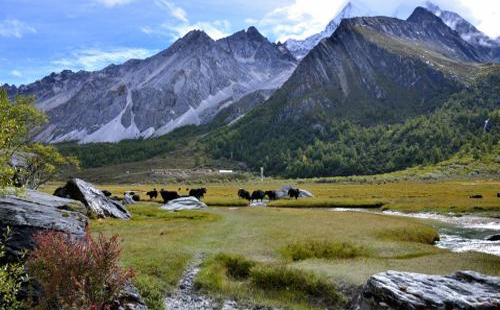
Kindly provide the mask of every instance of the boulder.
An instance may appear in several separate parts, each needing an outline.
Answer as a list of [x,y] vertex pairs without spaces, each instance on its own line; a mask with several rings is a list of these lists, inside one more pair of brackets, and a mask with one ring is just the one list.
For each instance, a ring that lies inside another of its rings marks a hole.
[[407,272],[387,271],[372,276],[364,287],[356,309],[364,310],[429,309],[500,309],[500,277],[491,277],[472,271],[459,271],[449,276],[429,275]]
[[55,194],[80,201],[88,208],[88,214],[101,218],[110,217],[122,219],[128,219],[131,217],[129,213],[120,202],[111,199],[102,192],[89,183],[77,178],[67,181],[67,184],[61,189],[63,190],[58,189]]
[[185,210],[189,210],[202,209],[207,208],[207,205],[194,197],[190,196],[186,197],[181,197],[170,201],[162,206],[161,205],[161,209],[172,211]]
[[18,195],[11,194],[4,197],[0,197],[0,232],[3,234],[8,225],[12,230],[12,234],[6,244],[6,254],[9,261],[19,258],[23,250],[29,250],[34,249],[35,245],[33,234],[42,230],[54,230],[63,232],[67,232],[78,238],[84,237],[87,226],[86,208],[81,202],[62,198],[30,190],[28,190]]
[[131,196],[127,194],[125,194],[123,199],[122,202],[125,205],[131,204],[135,204],[135,202]]
[[148,309],[138,290],[132,283],[128,283],[124,290],[122,291],[120,295],[114,303],[111,308],[113,310],[146,310]]
[[[283,197],[288,197],[288,191],[293,188],[293,187],[289,185],[285,185],[280,189],[275,191],[278,199],[285,198]],[[299,189],[300,193],[299,192],[299,197],[314,197],[314,195],[308,191],[303,189]]]

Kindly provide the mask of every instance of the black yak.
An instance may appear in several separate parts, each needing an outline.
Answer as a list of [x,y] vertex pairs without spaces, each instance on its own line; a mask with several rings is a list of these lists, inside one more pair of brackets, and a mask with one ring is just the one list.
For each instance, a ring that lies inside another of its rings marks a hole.
[[158,192],[155,187],[152,191],[149,191],[145,194],[150,197],[150,200],[155,199],[158,197]]
[[252,202],[254,200],[260,200],[262,201],[265,195],[263,191],[261,190],[255,190],[257,191],[253,191],[251,197]]
[[291,198],[293,198],[298,199],[298,198],[300,195],[300,190],[297,188],[298,189],[290,188],[288,192],[288,196]]
[[191,189],[189,192],[189,196],[192,196],[198,199],[199,200],[204,197],[204,193],[205,195],[207,191],[206,188],[201,188],[197,189]]
[[264,192],[265,194],[269,199],[270,200],[274,200],[278,199],[277,195],[275,191],[266,191]]
[[244,199],[251,201],[251,197],[250,192],[247,191],[241,188],[238,191],[238,197]]
[[180,197],[176,191],[168,191],[162,190],[161,189],[160,194],[164,201],[166,203],[170,201],[175,199],[180,198]]
[[110,197],[112,194],[110,191],[106,190],[102,190],[102,192],[106,197]]

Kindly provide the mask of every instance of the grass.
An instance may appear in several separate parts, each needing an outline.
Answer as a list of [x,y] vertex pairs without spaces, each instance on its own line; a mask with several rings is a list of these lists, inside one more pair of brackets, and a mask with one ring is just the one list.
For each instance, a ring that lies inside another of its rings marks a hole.
[[413,242],[427,244],[433,244],[439,240],[439,236],[438,232],[434,229],[430,227],[421,227],[417,229],[413,227],[408,228],[386,229],[377,234],[380,238],[394,241]]
[[294,242],[289,244],[280,251],[284,257],[293,261],[298,261],[312,258],[325,259],[348,259],[362,256],[367,254],[367,250],[352,242],[335,242],[324,240],[320,241],[314,240],[308,240],[301,242]]
[[252,294],[256,301],[277,305],[286,305],[292,308],[304,309],[317,308],[339,309],[346,304],[346,299],[334,283],[316,275],[311,272],[285,266],[260,263],[253,261],[241,256],[223,253],[207,260],[203,269],[196,280],[196,286],[206,293],[218,294],[222,292],[227,296],[238,299]]
[[[250,191],[276,189],[289,183],[312,192],[316,197],[282,201],[287,204],[318,205],[325,202],[348,205],[382,202],[385,208],[406,212],[473,213],[480,215],[500,216],[500,199],[496,198],[496,192],[500,190],[500,182],[493,180],[460,181],[433,183],[331,183],[316,183],[310,180],[281,181],[269,180],[262,183],[235,183],[206,185],[208,191],[204,200],[211,205],[223,206],[200,211],[166,212],[160,209],[161,199],[143,201],[128,208],[133,216],[130,221],[112,220],[90,220],[91,231],[118,235],[122,238],[123,254],[122,264],[133,267],[137,274],[135,281],[151,310],[162,309],[164,296],[175,288],[187,264],[196,255],[203,254],[208,257],[199,276],[200,283],[212,295],[233,297],[240,300],[295,309],[317,309],[322,307],[307,293],[301,293],[300,302],[280,289],[268,290],[260,288],[252,279],[253,270],[264,270],[261,277],[288,277],[287,271],[269,269],[281,267],[310,275],[325,283],[343,283],[347,285],[362,285],[372,274],[390,269],[435,274],[448,274],[460,270],[475,270],[486,274],[500,276],[500,258],[480,253],[452,253],[430,245],[436,236],[430,221],[362,212],[335,212],[320,208],[260,208],[246,207],[246,201],[237,199],[237,189],[243,187]],[[109,185],[98,186],[120,196],[125,190],[134,190],[143,196],[147,190],[165,188],[171,190],[200,187],[200,184]],[[59,184],[50,184],[41,190],[51,193]],[[468,199],[471,194],[482,194],[484,199]]]

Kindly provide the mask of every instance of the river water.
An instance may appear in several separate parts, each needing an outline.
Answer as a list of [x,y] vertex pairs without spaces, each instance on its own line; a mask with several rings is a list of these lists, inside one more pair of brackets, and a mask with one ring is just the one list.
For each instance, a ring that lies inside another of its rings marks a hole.
[[443,215],[431,213],[406,213],[390,211],[377,212],[359,209],[335,208],[331,211],[351,211],[375,213],[380,213],[392,216],[400,216],[424,219],[436,220],[447,225],[437,225],[440,237],[440,241],[436,243],[437,247],[450,250],[454,252],[463,252],[472,251],[485,253],[500,256],[500,241],[487,241],[488,237],[500,234],[500,219],[467,215],[463,216]]

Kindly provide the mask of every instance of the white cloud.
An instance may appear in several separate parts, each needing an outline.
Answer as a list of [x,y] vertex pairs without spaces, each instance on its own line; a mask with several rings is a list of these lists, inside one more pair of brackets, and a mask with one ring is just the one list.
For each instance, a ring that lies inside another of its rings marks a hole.
[[101,4],[102,4],[107,7],[111,7],[123,5],[127,4],[135,0],[94,0],[97,2]]
[[177,39],[183,36],[190,31],[195,30],[204,30],[211,38],[216,40],[230,35],[231,25],[227,19],[208,21],[202,21],[191,23],[185,10],[178,6],[167,0],[155,0],[155,3],[160,7],[167,10],[170,16],[176,20],[174,21],[168,20],[156,27],[146,26],[140,27],[140,30],[144,33],[150,35],[154,34],[171,37]]
[[109,50],[89,49],[74,51],[70,57],[59,59],[52,62],[53,65],[60,69],[85,70],[92,71],[101,69],[112,63],[119,64],[131,59],[142,59],[150,56],[158,52],[158,50],[151,50],[139,48],[117,48]]
[[155,0],[155,3],[159,6],[164,8],[168,10],[171,16],[183,22],[188,22],[187,14],[185,10],[177,6],[171,2],[166,0]]
[[328,23],[342,8],[347,2],[347,0],[294,0],[290,5],[277,8],[268,13],[261,19],[257,21],[252,19],[247,19],[246,23],[253,24],[265,32],[272,34],[278,40],[284,41],[289,38],[302,39],[319,32],[323,30]]
[[0,21],[0,36],[7,37],[23,38],[24,34],[31,33],[37,33],[36,29],[21,21],[16,19],[6,19],[2,21]]
[[22,77],[23,75],[20,71],[16,70],[12,70],[11,72],[11,76],[12,75],[16,77]]
[[476,20],[475,24],[477,28],[485,33],[490,36],[494,38],[500,35],[500,1],[496,0],[460,0],[463,7],[467,7],[469,9],[471,17]]

